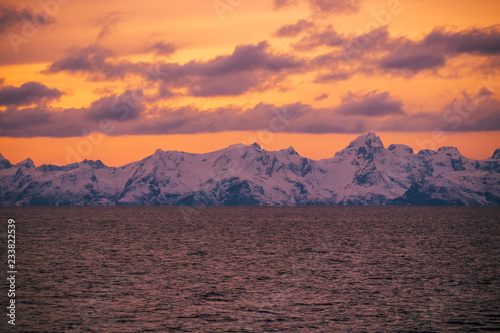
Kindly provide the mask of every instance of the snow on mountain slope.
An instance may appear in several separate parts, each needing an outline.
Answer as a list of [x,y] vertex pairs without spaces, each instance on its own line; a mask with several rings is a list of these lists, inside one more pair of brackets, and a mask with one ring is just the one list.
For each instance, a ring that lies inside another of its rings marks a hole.
[[0,154],[0,170],[8,169],[12,167],[12,164]]
[[295,204],[306,191],[305,186],[313,186],[314,180],[307,179],[306,175],[312,171],[313,161],[300,157],[292,148],[276,152],[268,152],[260,148],[256,143],[250,146],[240,145],[234,145],[222,150],[206,154],[191,154],[180,152],[164,152],[159,150],[153,155],[134,164],[133,171],[118,201],[119,204],[130,204],[138,201],[147,204],[209,204],[226,205],[247,204],[251,205],[262,204]]
[[218,151],[202,154],[158,150],[152,155],[142,160],[117,168],[107,167],[100,161],[85,161],[65,166],[43,165],[36,168],[31,158],[14,165],[0,155],[0,204],[5,205],[496,205],[500,204],[500,150],[496,151],[491,158],[479,161],[467,159],[452,147],[443,147],[436,151],[425,150],[415,154],[409,146],[393,144],[386,148],[375,133],[370,132],[359,137],[332,158],[316,161],[301,157],[292,147],[278,151],[265,151],[258,144],[248,145],[233,145]]
[[419,161],[413,153],[412,149],[404,145],[392,145],[386,150],[379,137],[371,132],[357,138],[345,149],[335,154],[334,158],[318,162],[328,171],[326,181],[333,186],[334,192],[338,193],[337,202],[344,204],[383,204],[388,200],[403,195],[415,180]]

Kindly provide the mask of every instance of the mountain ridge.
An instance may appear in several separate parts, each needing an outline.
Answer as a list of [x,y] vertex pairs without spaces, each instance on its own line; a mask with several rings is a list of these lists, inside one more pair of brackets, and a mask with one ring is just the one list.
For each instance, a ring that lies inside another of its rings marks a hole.
[[328,159],[314,160],[300,156],[292,147],[276,151],[267,151],[255,143],[251,145],[236,144],[210,153],[198,154],[157,149],[154,154],[140,160],[118,167],[109,167],[100,161],[86,160],[64,166],[48,165],[35,166],[30,158],[13,165],[0,154],[0,204],[17,206],[30,205],[253,205],[289,206],[302,205],[500,205],[500,148],[491,157],[483,160],[466,159],[455,147],[441,147],[437,151],[423,150],[415,154],[410,146],[399,144],[391,144],[386,148],[375,132],[368,132],[352,141],[349,145]]

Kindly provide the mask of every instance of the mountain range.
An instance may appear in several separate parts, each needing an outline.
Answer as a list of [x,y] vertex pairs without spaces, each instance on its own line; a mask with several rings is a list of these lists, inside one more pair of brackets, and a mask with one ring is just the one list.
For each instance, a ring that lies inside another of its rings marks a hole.
[[27,205],[61,206],[68,205],[216,205],[224,206],[247,205],[295,206],[304,205],[500,205],[500,149],[496,150],[492,157],[482,160],[474,160],[463,157],[455,147],[443,147],[436,151],[422,150],[416,154],[406,145],[392,144],[386,148],[375,133],[370,132],[357,138],[332,158],[317,161],[300,156],[292,147],[277,151],[265,151],[256,143],[249,145],[237,144],[218,151],[202,154],[158,150],[152,155],[141,160],[119,167],[108,167],[100,161],[85,160],[81,162],[62,166],[44,164],[37,168],[30,158],[13,165],[0,154],[0,205],[22,206]]

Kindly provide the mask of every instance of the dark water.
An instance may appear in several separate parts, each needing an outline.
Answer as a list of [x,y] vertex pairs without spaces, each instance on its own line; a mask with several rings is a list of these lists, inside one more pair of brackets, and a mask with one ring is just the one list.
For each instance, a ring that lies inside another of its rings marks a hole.
[[[1,331],[38,332],[375,332],[467,332],[500,331],[500,208],[359,207],[253,208],[228,208],[123,207],[115,208],[2,208],[1,245],[5,249],[7,217],[17,221],[17,267],[16,328],[6,325],[7,284],[3,282],[0,297],[2,308]],[[2,251],[2,262],[6,263],[6,249]]]

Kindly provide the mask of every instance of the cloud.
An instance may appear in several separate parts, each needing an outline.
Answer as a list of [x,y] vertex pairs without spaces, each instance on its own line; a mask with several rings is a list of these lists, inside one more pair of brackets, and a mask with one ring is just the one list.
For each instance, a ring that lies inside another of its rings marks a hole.
[[21,137],[38,137],[42,136],[53,137],[73,137],[84,136],[103,127],[101,122],[105,121],[112,124],[108,128],[117,127],[116,135],[128,133],[126,124],[136,121],[146,121],[145,108],[143,101],[144,96],[135,97],[143,91],[126,91],[118,96],[114,95],[103,97],[91,103],[89,107],[83,108],[55,108],[45,105],[38,105],[21,109],[17,107],[12,107],[0,113],[0,132],[2,136]]
[[376,72],[379,71],[375,62],[380,54],[386,54],[388,49],[392,46],[393,42],[386,27],[382,27],[378,29],[359,35],[348,35],[339,33],[330,26],[312,30],[298,41],[292,44],[294,49],[304,52],[309,52],[316,49],[327,50],[327,52],[314,56],[309,62],[307,68],[311,71],[317,70],[318,74],[313,82],[320,83],[324,83],[349,80],[355,74],[361,74],[372,75]]
[[464,92],[461,97],[455,99],[439,110],[425,112],[421,112],[386,118],[384,122],[379,125],[379,131],[395,131],[403,132],[422,131],[438,131],[461,132],[488,131],[496,131],[500,130],[500,103],[497,99],[492,99],[493,94],[485,89],[482,89],[474,95],[470,95]]
[[82,136],[85,128],[85,122],[81,122],[79,118],[83,110],[77,109],[55,110],[46,106],[36,106],[34,107],[21,109],[13,108],[8,109],[4,112],[0,112],[0,131],[3,136],[18,137],[37,137],[41,136],[54,137],[61,137]]
[[334,13],[339,14],[354,13],[358,11],[360,6],[361,0],[274,0],[274,5],[275,9],[280,9],[294,5],[297,5],[301,3],[307,3],[310,7],[313,12],[320,13]]
[[448,59],[463,54],[469,54],[488,57],[500,54],[500,25],[480,29],[476,28],[456,32],[448,31],[442,28],[436,29],[431,32],[422,39],[418,41],[414,41],[405,39],[401,39],[398,47],[392,50],[386,55],[380,59],[379,66],[385,70],[398,70],[405,71],[415,74],[421,71],[425,70],[441,68],[445,66]]
[[323,12],[334,13],[353,13],[358,11],[361,0],[308,0],[312,8]]
[[318,101],[323,100],[329,97],[329,95],[325,93],[324,93],[320,95],[316,97],[315,96],[315,101]]
[[240,45],[235,48],[232,54],[219,56],[207,61],[192,61],[182,65],[175,63],[163,64],[159,66],[160,71],[168,74],[162,83],[160,90],[170,93],[172,89],[184,88],[188,90],[188,94],[194,96],[205,96],[203,97],[230,95],[240,95],[252,89],[257,89],[287,73],[300,71],[305,62],[290,55],[272,53],[267,42],[263,41],[255,45]]
[[151,51],[159,55],[167,56],[172,54],[176,52],[178,48],[175,44],[171,43],[161,42],[157,42],[148,48],[148,51]]
[[442,29],[437,29],[428,34],[420,44],[428,47],[433,46],[437,47],[439,46],[449,53],[454,54],[471,53],[485,55],[496,55],[500,54],[500,25],[479,29],[476,28],[457,32],[452,32]]
[[351,78],[354,73],[350,72],[342,71],[332,71],[332,72],[325,74],[319,74],[314,81],[314,82],[318,83],[322,83],[336,81],[343,81],[348,80]]
[[6,33],[13,29],[18,28],[27,22],[29,22],[29,24],[33,24],[38,27],[44,26],[55,22],[55,20],[44,12],[34,13],[31,8],[27,8],[19,9],[18,7],[11,5],[6,5],[0,4],[0,34]]
[[274,6],[277,10],[278,9],[289,6],[296,4],[297,4],[298,1],[296,0],[274,0]]
[[314,27],[315,26],[314,22],[309,21],[302,19],[293,24],[285,25],[278,29],[273,35],[279,37],[294,37],[307,30]]
[[422,54],[413,54],[405,52],[405,54],[402,53],[398,54],[392,54],[385,57],[380,61],[380,66],[384,69],[388,70],[397,69],[401,69],[410,71],[416,73],[423,70],[442,67],[445,65],[446,61],[445,57],[440,55]]
[[327,51],[312,58],[308,67],[310,69],[314,68],[322,70],[327,69],[329,73],[326,74],[322,73],[317,76],[316,82],[323,82],[343,80],[347,80],[355,73],[360,73],[371,74],[377,67],[376,61],[399,43],[390,37],[387,27],[383,27],[358,35],[348,35],[337,32],[331,25],[325,27],[311,30],[304,36],[296,42],[291,44],[294,49],[306,53],[318,49]]
[[277,106],[272,104],[260,103],[253,107],[244,109],[236,106],[229,106],[203,110],[192,106],[174,107],[152,107],[148,110],[142,102],[130,103],[132,91],[127,91],[120,96],[113,95],[101,98],[85,108],[55,109],[45,105],[24,108],[12,107],[0,113],[0,135],[12,137],[35,137],[39,136],[62,137],[83,136],[94,130],[99,129],[103,120],[108,120],[111,130],[105,133],[112,136],[123,135],[155,135],[209,133],[229,131],[265,131],[320,134],[329,133],[362,133],[370,130],[400,132],[424,132],[438,130],[456,132],[479,131],[500,131],[500,101],[491,98],[491,94],[479,93],[475,96],[464,94],[463,98],[453,101],[441,110],[413,113],[404,113],[402,102],[391,97],[389,93],[375,91],[364,94],[351,93],[344,97],[341,104],[332,108],[315,108],[310,105],[299,103]]
[[[159,91],[159,96],[168,97],[173,95],[172,90],[184,90],[183,94],[208,97],[212,96],[235,95],[240,95],[252,89],[258,89],[290,72],[300,70],[305,62],[290,55],[273,53],[268,43],[264,41],[254,45],[237,45],[231,55],[221,55],[207,61],[191,61],[184,64],[160,62],[147,63],[143,62],[115,61],[113,52],[95,43],[84,48],[72,48],[66,57],[56,61],[47,67],[42,73],[48,74],[63,72],[85,75],[92,80],[111,80],[123,78],[127,75],[137,75],[149,78],[153,77],[160,84]],[[148,69],[155,68],[161,75],[153,76]],[[159,44],[154,47],[166,49],[168,44]]]
[[14,6],[0,5],[0,33],[3,33],[15,26],[22,23],[22,20],[25,19],[31,20],[33,14],[31,10],[26,8],[24,9],[18,9]]
[[144,92],[141,90],[128,90],[118,96],[114,95],[102,97],[98,100],[93,102],[85,113],[84,118],[96,121],[99,121],[105,119],[120,121],[127,121],[137,119],[145,110],[145,106],[143,102],[144,96]]
[[106,134],[114,135],[182,134],[239,130],[257,130],[272,126],[272,121],[278,115],[283,122],[307,112],[309,107],[300,103],[288,105],[285,113],[273,105],[260,103],[253,108],[244,110],[234,107],[230,107],[202,110],[189,106],[177,108],[162,108],[154,115],[148,115],[141,109],[132,116],[122,119],[116,118],[120,114],[127,115],[125,103],[115,114],[112,103],[118,99],[114,96],[93,102],[88,108],[72,109],[55,109],[45,106],[39,106],[21,109],[12,108],[0,113],[0,135],[14,137],[35,137],[39,136],[62,137],[82,136],[99,128],[103,120],[111,121],[112,131]]
[[33,19],[33,11],[28,8],[19,9],[15,6],[9,5],[4,5],[0,4],[0,33],[4,33],[11,29],[20,25],[23,23],[23,20],[27,20],[31,22]]
[[379,93],[378,91],[373,91],[362,95],[350,93],[342,99],[342,104],[334,109],[336,113],[344,115],[355,116],[380,117],[389,115],[404,114],[403,103],[400,101],[393,99],[388,92]]
[[98,34],[97,40],[103,39],[111,34],[113,28],[119,24],[125,21],[124,17],[121,13],[117,12],[109,12],[104,15],[92,19],[88,21],[88,24],[100,27],[100,30]]
[[197,78],[195,83],[192,84],[189,88],[191,95],[199,97],[224,96],[235,96],[240,95],[258,86],[262,80],[257,73],[232,73],[224,76],[206,77],[201,77]]
[[272,126],[280,127],[290,119],[294,119],[309,111],[310,106],[300,103],[290,104],[279,108],[271,104],[259,103],[255,107],[244,110],[233,107],[228,107],[205,110],[202,111],[191,107],[187,107],[171,110],[165,110],[153,121],[149,121],[132,123],[130,128],[134,133],[147,134],[153,133],[160,134],[164,134],[175,133],[180,134],[203,133],[209,133],[225,131],[255,131],[276,128]]
[[292,44],[295,49],[303,51],[310,51],[310,50],[320,46],[338,47],[348,42],[348,37],[335,31],[331,25],[330,25],[322,29],[311,30],[309,34],[303,37],[297,42]]
[[5,106],[14,106],[29,105],[35,103],[39,103],[51,100],[58,99],[62,96],[62,92],[55,88],[50,88],[38,82],[26,82],[19,87],[7,86],[0,88],[0,105]]
[[45,69],[42,73],[49,74],[64,72],[72,74],[86,74],[93,80],[108,80],[122,78],[131,73],[140,73],[145,71],[144,63],[134,63],[126,61],[117,62],[113,62],[114,53],[110,50],[104,48],[97,44],[92,44],[83,48],[77,48],[75,47],[70,49],[67,56],[54,62]]
[[356,73],[363,73],[369,75],[378,75],[386,73],[407,76],[411,76],[427,70],[437,72],[440,68],[445,68],[449,59],[465,54],[481,57],[475,65],[477,70],[486,71],[497,68],[498,62],[498,55],[500,55],[500,25],[483,28],[476,28],[457,31],[452,31],[441,28],[435,29],[420,39],[412,40],[405,37],[391,37],[386,26],[382,26],[373,30],[354,35],[348,35],[337,31],[330,25],[321,27],[317,25],[308,29],[304,35],[290,45],[295,49],[307,54],[313,50],[319,49],[328,51],[313,58],[308,65],[309,70],[314,69],[321,70],[314,82],[322,83],[332,81],[346,80]]
[[268,43],[263,41],[255,45],[240,45],[236,47],[231,55],[225,56],[219,56],[206,62],[201,62],[191,61],[182,67],[190,74],[208,76],[219,76],[228,73],[232,73],[246,71],[253,71],[261,69],[274,72],[278,72],[284,69],[299,67],[301,63],[291,56],[285,55],[275,55],[270,53]]

